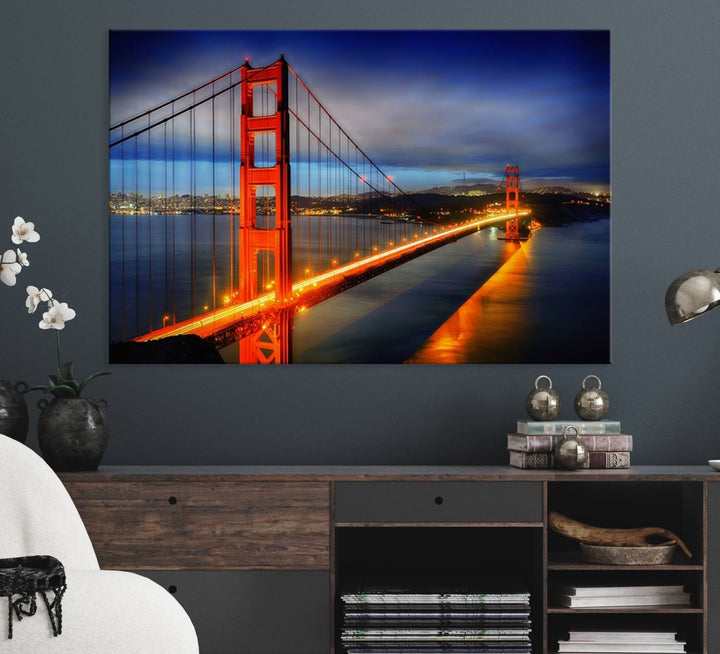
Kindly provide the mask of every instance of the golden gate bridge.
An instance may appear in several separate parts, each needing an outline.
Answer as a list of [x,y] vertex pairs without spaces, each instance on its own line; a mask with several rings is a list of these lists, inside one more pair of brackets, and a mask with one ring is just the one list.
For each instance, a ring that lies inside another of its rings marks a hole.
[[267,67],[252,68],[249,62],[186,93],[110,127],[111,180],[115,189],[111,218],[111,334],[120,340],[147,341],[192,333],[213,341],[217,348],[238,341],[240,363],[290,363],[293,315],[406,261],[487,226],[506,223],[505,239],[519,240],[519,218],[528,215],[519,205],[519,172],[517,166],[507,166],[505,173],[506,207],[501,214],[477,214],[462,222],[445,224],[421,206],[380,169],[335,120],[283,57]]

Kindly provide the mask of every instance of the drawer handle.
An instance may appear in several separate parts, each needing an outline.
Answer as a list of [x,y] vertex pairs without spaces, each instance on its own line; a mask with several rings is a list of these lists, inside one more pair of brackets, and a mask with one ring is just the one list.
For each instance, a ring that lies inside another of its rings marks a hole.
[[168,499],[168,503],[171,505],[173,505],[177,504],[178,499],[174,496],[170,496]]
[[443,497],[441,496],[436,496],[434,500],[435,504],[440,505],[442,505],[444,501]]
[[172,584],[168,586],[168,590],[171,594],[175,594],[177,591],[177,586],[173,584]]

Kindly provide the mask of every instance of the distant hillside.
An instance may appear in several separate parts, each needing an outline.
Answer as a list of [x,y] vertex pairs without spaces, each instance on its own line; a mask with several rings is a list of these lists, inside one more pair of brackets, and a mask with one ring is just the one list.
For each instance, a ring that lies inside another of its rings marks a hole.
[[449,186],[438,186],[415,192],[420,194],[462,195],[473,194],[477,195],[490,194],[498,192],[498,185],[490,183],[476,183],[474,184],[461,184]]
[[[477,188],[490,185],[472,185],[476,192],[447,193],[429,189],[423,191],[404,194],[400,203],[403,211],[430,222],[445,223],[468,219],[481,213],[491,205],[496,210],[505,206],[506,196],[504,191],[499,192],[493,187],[493,192],[480,193]],[[610,207],[605,198],[598,198],[591,194],[560,187],[549,187],[520,193],[520,206],[531,208],[534,219],[544,224],[560,224],[580,220],[594,220],[609,216]],[[310,199],[299,196],[292,196],[291,205],[305,208],[311,201],[313,209],[332,211],[340,207],[345,212],[378,216],[393,208],[396,201],[370,194],[351,199],[335,197],[317,197]],[[467,191],[471,185],[460,187]]]
[[561,194],[557,193],[538,193],[534,191],[522,195],[522,201],[531,208],[533,219],[545,225],[557,225],[580,221],[592,221],[610,217],[610,205],[590,194],[582,193]]
[[[473,184],[458,184],[454,185],[438,186],[413,192],[412,195],[448,195],[452,196],[483,195],[493,195],[500,192],[504,195],[504,188],[502,192],[496,184],[486,183],[477,183]],[[560,186],[545,186],[547,187],[527,188],[521,188],[521,193],[526,194],[569,196],[591,200],[595,200],[596,196],[590,193]]]
[[551,187],[540,187],[527,189],[525,192],[540,195],[557,195],[570,196],[593,201],[599,199],[595,194],[559,186],[553,186]]

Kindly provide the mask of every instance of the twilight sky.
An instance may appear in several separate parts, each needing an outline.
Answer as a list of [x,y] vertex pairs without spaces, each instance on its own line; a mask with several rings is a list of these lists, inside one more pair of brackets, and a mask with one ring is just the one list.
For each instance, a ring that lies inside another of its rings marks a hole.
[[[254,68],[272,63],[282,54],[347,133],[402,189],[410,191],[463,180],[499,182],[507,163],[519,165],[523,189],[541,185],[569,186],[595,192],[610,190],[610,32],[606,31],[114,31],[110,32],[110,120],[112,125],[160,104],[242,64],[247,56]],[[111,190],[119,190],[119,166],[115,152],[111,166]]]

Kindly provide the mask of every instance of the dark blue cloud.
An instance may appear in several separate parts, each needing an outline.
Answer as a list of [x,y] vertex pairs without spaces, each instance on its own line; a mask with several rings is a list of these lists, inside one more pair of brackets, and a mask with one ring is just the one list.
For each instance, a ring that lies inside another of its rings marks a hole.
[[[112,32],[110,42],[111,122],[126,119],[241,65],[247,56],[253,66],[267,65],[283,54],[332,115],[381,168],[393,171],[400,183],[425,185],[435,172],[439,183],[457,177],[459,171],[474,175],[500,174],[507,162],[518,163],[524,176],[608,186],[609,180],[610,87],[608,31],[217,31],[183,32]],[[198,139],[194,154],[197,160],[210,157],[208,142]],[[176,157],[188,156],[179,145]]]

